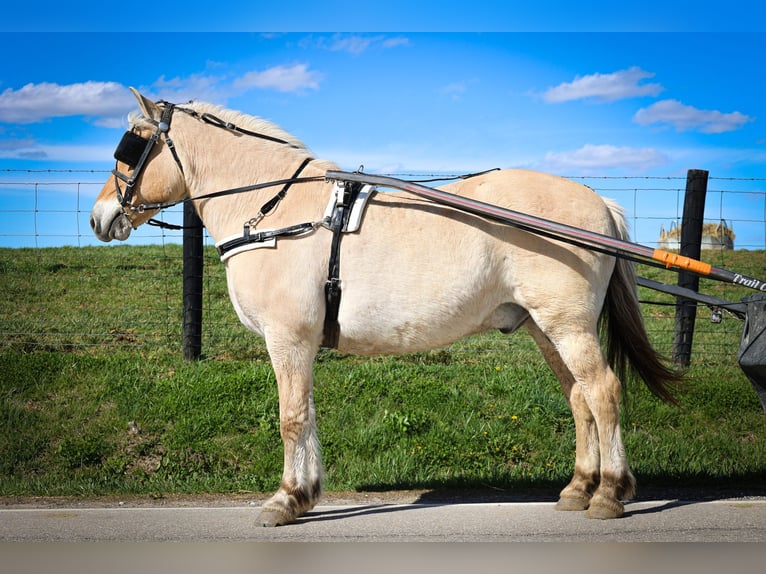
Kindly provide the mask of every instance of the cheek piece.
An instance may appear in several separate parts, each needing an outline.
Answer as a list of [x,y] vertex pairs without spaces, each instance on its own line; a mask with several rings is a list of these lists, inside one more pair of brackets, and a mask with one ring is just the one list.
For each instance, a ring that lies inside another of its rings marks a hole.
[[[149,155],[154,145],[163,133],[176,162],[183,174],[183,168],[171,140],[168,135],[172,115],[175,105],[165,102],[160,102],[163,104],[162,117],[159,122],[149,119],[156,127],[150,138],[145,138],[131,131],[127,131],[123,136],[114,152],[114,159],[127,165],[133,170],[132,176],[120,172],[117,165],[111,172],[115,177],[116,196],[119,202],[125,209],[131,202],[135,183],[146,163]],[[126,184],[124,192],[120,187],[120,180]]]

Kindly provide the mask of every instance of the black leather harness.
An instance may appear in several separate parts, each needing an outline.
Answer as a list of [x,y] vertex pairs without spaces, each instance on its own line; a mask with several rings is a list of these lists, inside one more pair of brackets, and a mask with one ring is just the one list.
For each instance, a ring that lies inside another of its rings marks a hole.
[[[338,181],[335,202],[330,215],[321,221],[304,223],[273,230],[254,231],[250,229],[261,217],[257,217],[245,223],[244,231],[242,235],[224,241],[216,245],[219,255],[224,259],[235,254],[234,251],[246,248],[254,248],[279,237],[295,236],[310,232],[321,226],[331,231],[332,235],[327,277],[324,288],[326,309],[323,327],[323,337],[322,346],[326,348],[337,348],[340,334],[340,327],[338,319],[342,292],[340,276],[340,249],[342,236],[348,228],[352,209],[363,188],[363,184]],[[264,212],[263,208],[259,214]]]
[[324,325],[324,334],[322,346],[328,348],[337,348],[340,334],[340,326],[338,321],[339,307],[342,293],[340,277],[340,246],[344,228],[348,223],[352,207],[362,188],[362,183],[340,182],[338,184],[343,192],[339,196],[328,225],[333,235],[328,270],[328,276],[325,286],[325,297],[326,307]]

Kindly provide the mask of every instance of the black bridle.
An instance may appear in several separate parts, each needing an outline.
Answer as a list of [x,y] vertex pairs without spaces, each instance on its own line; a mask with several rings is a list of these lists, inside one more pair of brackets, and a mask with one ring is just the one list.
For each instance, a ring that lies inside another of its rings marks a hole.
[[[183,166],[178,156],[169,133],[172,116],[176,106],[167,102],[158,102],[162,107],[162,115],[159,122],[151,118],[144,118],[155,126],[155,130],[149,138],[145,138],[132,131],[126,131],[114,152],[116,163],[112,173],[115,177],[115,184],[117,199],[124,210],[129,207],[131,211],[143,212],[145,208],[136,208],[131,205],[134,193],[134,187],[146,164],[151,151],[162,134],[182,174]],[[120,161],[133,169],[132,175],[122,173],[119,169]],[[126,185],[124,191],[120,187],[120,180]]]
[[[151,118],[144,118],[156,127],[150,138],[145,138],[132,131],[126,131],[114,152],[114,158],[132,168],[132,175],[120,172],[117,164],[112,172],[115,177],[116,195],[125,215],[130,219],[128,212],[142,213],[171,207],[185,202],[219,197],[278,186],[283,186],[279,192],[262,206],[258,214],[252,221],[263,217],[276,207],[293,183],[324,181],[324,176],[314,177],[299,177],[300,173],[314,158],[306,157],[291,178],[255,184],[208,193],[194,198],[188,197],[180,200],[152,203],[132,204],[136,182],[147,163],[151,151],[162,135],[182,174],[184,169],[169,133],[171,121],[174,111],[181,111],[215,127],[285,145],[298,149],[295,144],[276,137],[247,130],[219,118],[209,113],[200,114],[194,110],[161,100],[156,103],[162,108],[161,120],[157,121]],[[181,227],[150,219],[149,224],[176,229]],[[124,190],[120,188],[120,180],[126,185]]]

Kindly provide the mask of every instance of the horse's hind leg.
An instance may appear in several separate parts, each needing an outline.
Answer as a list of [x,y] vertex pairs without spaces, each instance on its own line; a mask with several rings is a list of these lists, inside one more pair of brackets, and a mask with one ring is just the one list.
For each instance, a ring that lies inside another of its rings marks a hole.
[[[558,366],[559,371],[569,371],[561,386],[570,386],[569,399],[576,425],[577,441],[576,471],[573,480],[561,493],[561,498],[572,498],[574,502],[565,501],[560,503],[560,507],[565,508],[572,504],[578,508],[577,500],[596,486],[588,506],[588,516],[594,518],[616,518],[623,514],[624,508],[621,500],[631,498],[635,490],[635,480],[629,469],[621,436],[619,417],[620,382],[608,365],[600,347],[597,331],[558,330],[554,329],[547,331],[552,346],[563,364]],[[564,325],[572,323],[565,320],[560,323]],[[594,462],[599,460],[594,473]]]
[[525,326],[537,344],[548,364],[556,375],[572,412],[575,424],[576,442],[576,454],[574,475],[570,482],[561,492],[555,509],[567,511],[579,511],[588,509],[592,495],[599,483],[600,456],[597,430],[593,416],[583,396],[580,385],[575,384],[573,376],[548,338],[530,318]]
[[280,412],[280,431],[284,452],[283,474],[279,490],[264,505],[257,522],[263,526],[277,526],[290,523],[315,505],[321,494],[322,469],[319,444],[316,434],[315,410],[313,400],[313,379],[312,366],[315,352],[298,345],[281,345],[269,341],[269,350],[278,385]]

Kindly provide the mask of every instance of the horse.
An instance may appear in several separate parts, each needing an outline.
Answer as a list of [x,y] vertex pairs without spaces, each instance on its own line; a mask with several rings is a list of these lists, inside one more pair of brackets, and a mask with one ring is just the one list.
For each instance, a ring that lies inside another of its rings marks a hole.
[[[345,354],[401,354],[435,349],[475,333],[496,329],[506,333],[526,328],[559,381],[575,421],[575,464],[572,479],[560,492],[556,510],[585,512],[589,518],[606,519],[622,517],[625,502],[635,494],[636,481],[629,468],[621,435],[619,410],[624,377],[634,373],[661,399],[674,402],[673,389],[679,377],[650,344],[639,309],[633,265],[624,259],[528,232],[426,200],[406,192],[371,194],[358,230],[344,235],[338,251],[342,297],[336,310],[338,330],[333,346]],[[278,386],[280,432],[285,460],[279,489],[263,505],[257,521],[265,527],[289,524],[314,507],[321,495],[323,475],[314,404],[313,361],[324,340],[326,315],[330,310],[326,289],[334,237],[325,214],[334,185],[324,175],[338,166],[315,158],[301,141],[272,122],[204,102],[178,105],[163,101],[153,102],[131,88],[140,108],[129,115],[129,127],[115,153],[116,165],[92,207],[90,225],[100,241],[121,240],[167,205],[190,200],[216,244],[252,233],[269,239],[224,257],[229,297],[241,322],[265,341]],[[553,175],[522,169],[503,169],[465,178],[438,189],[617,238],[629,237],[622,208],[582,184]]]

